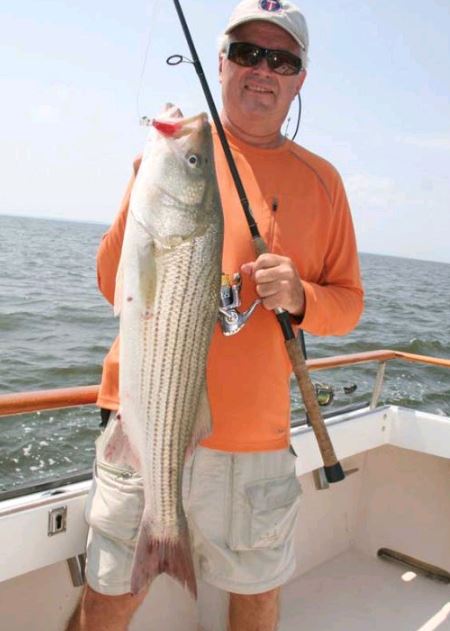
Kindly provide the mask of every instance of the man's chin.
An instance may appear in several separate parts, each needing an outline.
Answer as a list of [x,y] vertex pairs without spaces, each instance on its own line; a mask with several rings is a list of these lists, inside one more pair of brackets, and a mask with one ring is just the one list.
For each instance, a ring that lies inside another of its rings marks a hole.
[[247,107],[256,109],[261,108],[274,108],[276,101],[274,94],[270,92],[265,93],[255,92],[248,90],[244,90],[242,95],[242,99],[243,103],[245,103]]
[[272,95],[268,95],[272,98],[256,98],[248,97],[243,99],[241,104],[241,108],[245,115],[251,117],[259,117],[264,118],[269,115],[273,115],[274,109],[274,100]]

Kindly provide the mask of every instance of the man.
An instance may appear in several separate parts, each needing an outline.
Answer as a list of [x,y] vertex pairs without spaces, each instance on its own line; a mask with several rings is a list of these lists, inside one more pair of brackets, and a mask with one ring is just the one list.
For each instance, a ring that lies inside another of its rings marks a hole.
[[[254,260],[251,239],[217,137],[214,133],[216,167],[225,218],[223,272],[244,274],[242,300],[244,308],[258,295],[264,304],[236,337],[224,337],[217,326],[208,357],[208,390],[213,420],[213,433],[201,443],[187,469],[185,504],[198,574],[204,580],[230,593],[229,631],[275,631],[279,619],[279,588],[294,573],[293,534],[299,496],[294,457],[289,450],[289,363],[277,321],[271,311],[278,306],[290,312],[293,322],[315,335],[343,334],[355,327],[362,310],[362,293],[352,221],[340,177],[329,163],[284,138],[280,130],[291,103],[300,90],[306,77],[308,34],[304,17],[292,3],[274,0],[243,0],[234,10],[223,39],[219,59],[219,75],[222,86],[223,106],[221,117],[258,226],[271,252]],[[102,449],[113,419],[97,443],[97,476],[86,508],[89,525],[87,588],[69,626],[69,630],[124,630],[146,594],[131,596],[129,584],[134,545],[142,508],[142,484],[137,474],[103,465]],[[98,278],[101,291],[111,303],[134,175],[117,218],[102,242],[98,255]],[[105,360],[99,406],[112,410],[118,409],[118,343],[117,339]]]

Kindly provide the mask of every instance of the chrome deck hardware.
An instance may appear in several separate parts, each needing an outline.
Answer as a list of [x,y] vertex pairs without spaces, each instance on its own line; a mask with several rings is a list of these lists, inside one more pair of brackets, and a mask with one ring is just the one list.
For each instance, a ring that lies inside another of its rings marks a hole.
[[370,409],[375,409],[378,403],[380,395],[382,390],[386,366],[386,362],[380,362],[377,374],[370,404]]
[[69,569],[72,581],[74,587],[81,587],[86,582],[85,577],[86,554],[84,553],[71,558],[67,559],[67,562]]
[[48,522],[48,536],[52,536],[66,531],[67,515],[67,506],[61,506],[56,508],[49,511]]
[[316,393],[317,400],[320,406],[327,406],[331,404],[334,399],[335,394],[333,386],[329,384],[315,382],[314,386]]

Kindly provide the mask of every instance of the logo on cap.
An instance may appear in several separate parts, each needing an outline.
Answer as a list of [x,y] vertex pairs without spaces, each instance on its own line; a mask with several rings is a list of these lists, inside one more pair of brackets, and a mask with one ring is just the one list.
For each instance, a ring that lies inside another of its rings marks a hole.
[[282,8],[281,2],[277,0],[260,0],[259,5],[261,9],[266,11],[273,12],[277,12],[281,10]]

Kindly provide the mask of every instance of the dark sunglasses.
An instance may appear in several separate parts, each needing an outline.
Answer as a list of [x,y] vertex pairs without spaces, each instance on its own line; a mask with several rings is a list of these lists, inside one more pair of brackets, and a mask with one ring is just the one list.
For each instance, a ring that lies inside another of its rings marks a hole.
[[282,75],[294,75],[299,73],[302,69],[302,63],[301,59],[289,51],[264,48],[251,43],[239,42],[233,42],[229,44],[227,52],[227,58],[233,62],[241,66],[248,67],[256,66],[265,58],[270,69],[276,73]]

